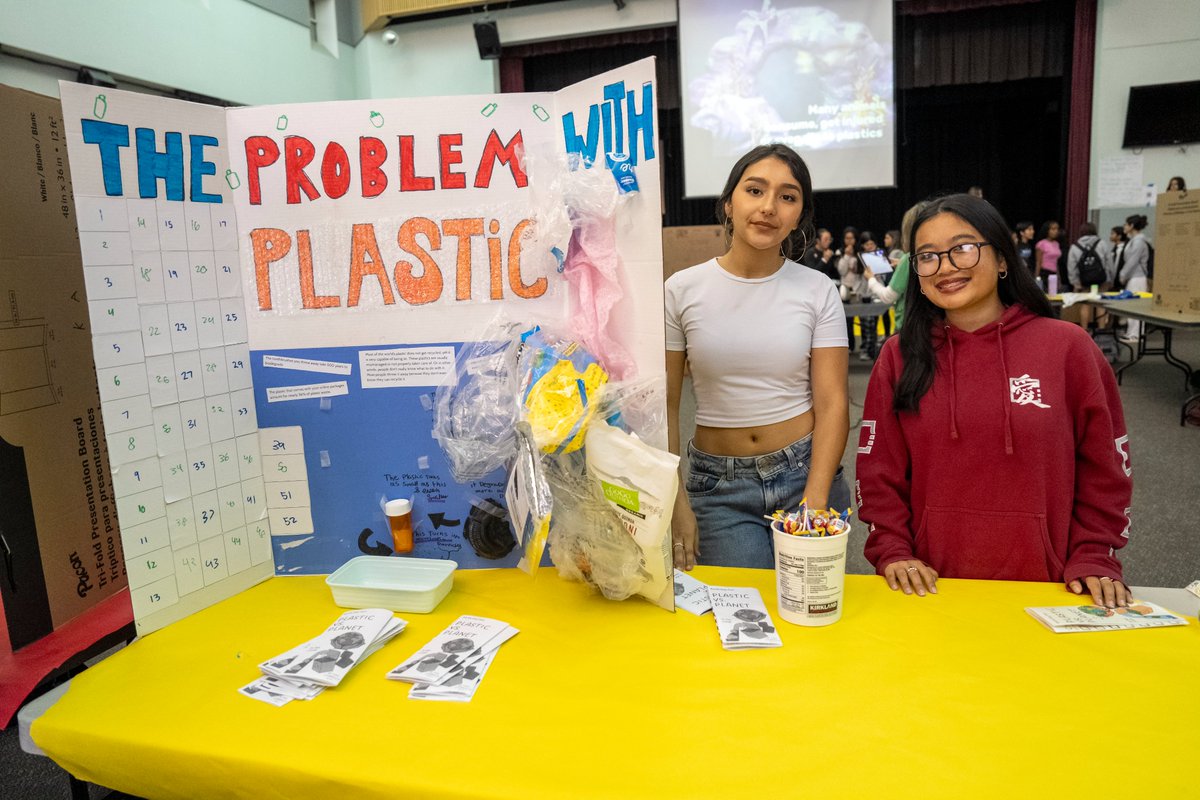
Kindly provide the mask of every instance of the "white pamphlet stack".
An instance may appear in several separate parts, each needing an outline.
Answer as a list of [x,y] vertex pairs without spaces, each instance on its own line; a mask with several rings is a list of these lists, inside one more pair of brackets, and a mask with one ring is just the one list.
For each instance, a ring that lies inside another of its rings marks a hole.
[[264,676],[239,689],[240,694],[280,707],[293,699],[311,699],[327,687],[336,686],[351,669],[404,629],[407,623],[386,609],[359,609],[344,613],[321,635],[258,665]]
[[517,634],[518,630],[502,621],[464,614],[417,652],[387,674],[388,679],[413,683],[408,697],[416,699],[467,702],[471,700],[501,645]]

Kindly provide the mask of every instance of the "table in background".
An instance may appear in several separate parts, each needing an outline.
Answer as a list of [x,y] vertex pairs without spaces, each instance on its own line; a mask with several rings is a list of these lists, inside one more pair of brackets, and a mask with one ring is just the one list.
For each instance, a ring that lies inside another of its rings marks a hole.
[[[826,628],[799,628],[778,619],[772,571],[699,567],[694,574],[709,583],[758,587],[781,628],[782,649],[744,652],[723,651],[711,615],[670,614],[637,599],[615,604],[544,569],[534,579],[516,570],[459,571],[452,594],[430,615],[406,614],[408,629],[318,698],[277,708],[240,696],[235,689],[257,676],[257,663],[315,635],[339,614],[320,578],[275,578],[134,643],[75,679],[69,692],[32,725],[35,740],[50,756],[80,778],[148,798],[205,797],[737,798],[781,794],[833,798],[916,794],[923,797],[1179,797],[1195,789],[1195,721],[1200,715],[1194,668],[1200,661],[1200,625],[1147,631],[1054,635],[1026,614],[1023,607],[1077,602],[1058,584],[942,580],[939,595],[921,598],[893,592],[876,576],[847,576],[844,619]],[[407,684],[386,681],[384,675],[462,613],[491,616],[516,625],[522,633],[503,647],[472,703],[409,701]]]
[[[1126,300],[1089,300],[1083,301],[1095,307],[1103,309],[1117,316],[1134,319],[1143,323],[1132,360],[1115,370],[1119,384],[1124,372],[1147,355],[1161,355],[1166,362],[1184,373],[1184,391],[1188,392],[1196,373],[1188,363],[1178,358],[1171,350],[1174,330],[1200,330],[1200,313],[1181,313],[1155,309],[1151,297]],[[1181,425],[1185,424],[1188,406],[1200,400],[1200,394],[1192,394],[1183,403],[1181,410]],[[1163,343],[1161,347],[1151,347],[1147,345],[1147,336],[1156,332],[1162,333]]]

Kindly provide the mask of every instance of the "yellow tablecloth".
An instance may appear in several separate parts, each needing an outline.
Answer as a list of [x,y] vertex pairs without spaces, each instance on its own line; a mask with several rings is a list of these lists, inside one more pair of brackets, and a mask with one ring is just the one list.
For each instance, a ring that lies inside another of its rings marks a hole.
[[[711,615],[670,614],[639,600],[612,603],[545,570],[535,578],[505,570],[458,572],[452,594],[430,615],[407,614],[407,630],[317,699],[277,708],[240,696],[235,689],[257,676],[257,663],[321,632],[340,612],[320,578],[276,578],[140,640],[74,679],[69,693],[33,726],[34,739],[52,758],[78,777],[148,798],[495,798],[976,797],[1175,797],[1196,791],[1200,700],[1200,627],[1055,636],[1022,611],[1025,606],[1072,603],[1059,585],[943,580],[938,597],[916,598],[891,592],[877,576],[848,576],[844,618],[829,628],[801,629],[777,619],[784,648],[734,653],[722,650]],[[463,612],[500,618],[522,631],[502,649],[472,703],[460,704],[408,700],[408,684],[386,681],[383,675]],[[775,612],[773,572],[699,567],[695,574],[710,584],[756,586]]]

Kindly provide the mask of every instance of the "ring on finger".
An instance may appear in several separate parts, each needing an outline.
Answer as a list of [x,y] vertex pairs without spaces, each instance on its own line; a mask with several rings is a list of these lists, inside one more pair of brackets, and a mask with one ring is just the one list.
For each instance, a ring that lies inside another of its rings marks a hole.
[[675,542],[673,546],[674,547],[682,548],[686,546],[681,542]]
[[1109,577],[1105,576],[1102,576],[1098,579],[1103,582],[1111,582],[1114,580]]
[[910,566],[905,570],[911,572],[915,572],[919,571],[918,568]]

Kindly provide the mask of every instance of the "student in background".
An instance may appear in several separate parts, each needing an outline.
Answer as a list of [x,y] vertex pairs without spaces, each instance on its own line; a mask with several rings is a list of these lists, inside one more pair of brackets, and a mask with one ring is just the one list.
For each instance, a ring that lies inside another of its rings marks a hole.
[[1113,289],[1122,289],[1118,275],[1124,264],[1124,252],[1128,239],[1124,232],[1123,226],[1115,226],[1110,229],[1109,239],[1110,245],[1109,256],[1110,260],[1109,271],[1112,276]]
[[[856,227],[848,226],[844,229],[842,246],[835,254],[835,263],[839,275],[840,295],[843,302],[857,302],[863,290],[862,266],[857,257],[859,231]],[[853,330],[854,322],[853,317],[846,317],[846,324],[849,350],[852,354],[856,348],[856,341]]]
[[1057,221],[1052,220],[1043,224],[1035,248],[1035,276],[1042,284],[1043,288],[1048,288],[1048,275],[1058,273],[1058,264],[1061,257],[1061,246],[1059,242],[1061,227]]
[[911,273],[908,250],[912,244],[909,233],[913,219],[924,204],[919,202],[907,211],[902,220],[899,240],[900,248],[900,256],[892,260],[893,272],[890,280],[886,286],[878,280],[868,268],[864,270],[864,275],[867,279],[868,291],[880,302],[893,306],[896,331],[900,330],[904,319],[905,297]]
[[812,239],[813,191],[807,165],[789,146],[774,144],[756,147],[736,162],[718,201],[718,214],[725,226],[730,247],[724,255],[673,274],[665,283],[668,436],[671,452],[680,453],[679,408],[685,361],[690,365],[696,401],[696,433],[686,449],[689,473],[676,498],[672,525],[674,566],[689,570],[697,563],[764,568],[774,566],[773,540],[766,516],[778,509],[796,507],[805,496],[813,507],[847,508],[851,498],[840,465],[848,434],[848,359],[843,310],[835,284],[788,257]]
[[835,260],[834,252],[832,248],[832,235],[828,229],[818,228],[816,232],[816,239],[814,245],[810,247],[801,259],[801,263],[825,275],[835,282],[839,280]]
[[897,230],[890,230],[885,233],[883,247],[888,253],[889,260],[898,260],[904,255],[904,251],[901,245],[901,233]]
[[1036,265],[1035,261],[1034,246],[1035,229],[1033,221],[1020,221],[1015,227],[1015,243],[1019,257],[1032,274],[1034,274]]
[[[864,230],[860,235],[861,244],[859,249],[857,269],[857,292],[861,302],[873,303],[874,299],[869,289],[869,283],[866,273],[868,268],[862,256],[868,253],[877,253],[879,248],[872,233]],[[860,361],[874,360],[878,354],[878,316],[859,317],[860,326],[861,346],[858,357]]]
[[[1148,273],[1149,269],[1150,248],[1143,231],[1148,221],[1146,216],[1137,214],[1127,217],[1124,227],[1124,231],[1129,240],[1124,249],[1123,258],[1124,263],[1117,277],[1123,287],[1130,292],[1146,292],[1149,287]],[[1121,339],[1128,344],[1136,343],[1139,339],[1142,330],[1140,321],[1129,318],[1126,322],[1126,333]]]
[[918,277],[908,288],[906,321],[899,336],[886,343],[866,391],[856,475],[860,518],[870,529],[864,554],[892,589],[923,596],[937,590],[938,577],[1063,582],[1068,590],[1108,607],[1125,606],[1130,598],[1115,551],[1127,543],[1132,487],[1127,437],[1114,373],[1097,346],[1081,328],[1052,317],[1049,302],[1020,264],[1004,219],[988,202],[965,195],[953,195],[931,201],[913,221],[913,270]]
[[[1080,225],[1077,238],[1068,249],[1067,262],[1067,273],[1069,285],[1076,292],[1087,292],[1095,285],[1099,291],[1107,291],[1112,285],[1115,276],[1109,272],[1110,258],[1108,243],[1099,238],[1095,225],[1090,222],[1085,222]],[[1084,302],[1080,307],[1080,324],[1085,329],[1089,329],[1096,317],[1094,308]]]
[[1185,179],[1181,176],[1173,176],[1168,183],[1166,191],[1186,191],[1187,188]]

